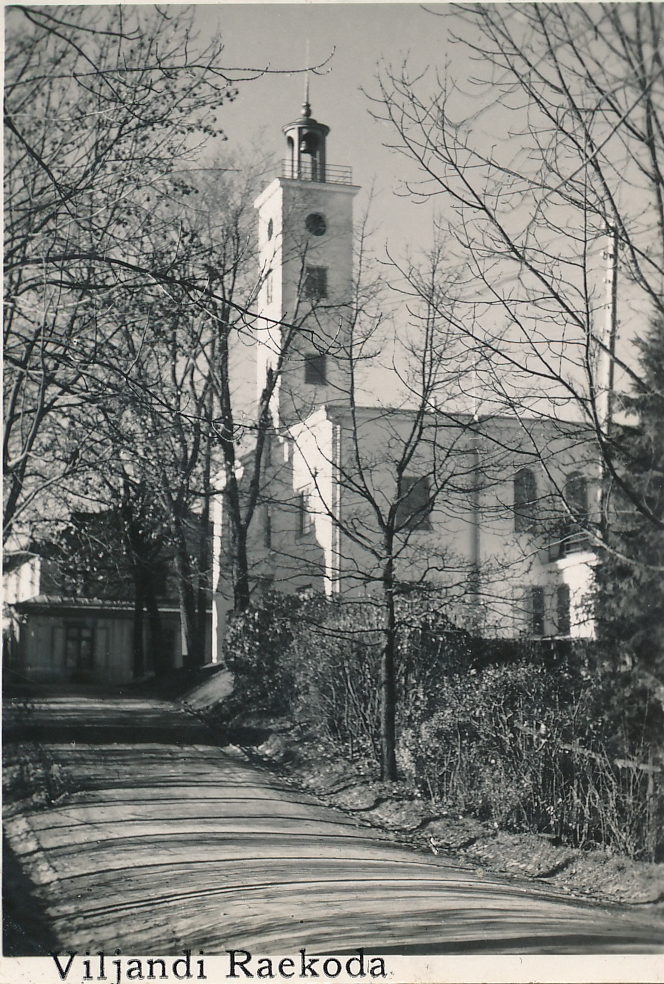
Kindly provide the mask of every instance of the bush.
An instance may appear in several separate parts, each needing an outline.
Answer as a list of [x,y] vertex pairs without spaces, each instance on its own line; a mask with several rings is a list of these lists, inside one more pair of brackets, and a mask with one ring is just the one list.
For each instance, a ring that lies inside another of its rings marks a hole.
[[317,612],[318,620],[309,619],[301,621],[296,631],[289,659],[289,668],[295,683],[292,708],[295,719],[307,725],[310,730],[335,742],[353,759],[357,756],[379,758],[378,675],[382,641],[379,610],[369,603],[331,604]]
[[[398,688],[398,761],[401,772],[446,812],[470,814],[509,829],[545,832],[579,846],[602,843],[633,856],[653,856],[664,837],[658,817],[653,771],[634,767],[657,759],[664,721],[661,706],[646,688],[633,685],[589,644],[477,640],[455,627],[445,614],[440,596],[428,590],[406,593],[398,602],[397,676]],[[227,640],[227,663],[235,674],[234,708],[289,715],[310,732],[333,742],[345,755],[379,760],[378,674],[382,642],[380,606],[367,599],[344,603],[271,594],[248,612],[233,618]]]
[[292,644],[293,638],[292,626],[296,621],[302,607],[302,600],[297,596],[271,593],[244,612],[234,614],[230,621],[225,642],[225,663],[234,675],[234,691],[225,708],[227,714],[249,711],[277,715],[289,712],[293,683],[289,675],[286,656]]
[[635,857],[652,851],[652,805],[647,771],[616,765],[616,760],[643,762],[648,750],[627,740],[626,732],[608,730],[601,714],[610,682],[599,673],[583,675],[523,661],[450,676],[439,689],[439,709],[403,730],[401,740],[408,748],[415,778],[423,783],[440,808],[456,813],[469,813],[509,829],[548,832],[578,846],[604,842]]

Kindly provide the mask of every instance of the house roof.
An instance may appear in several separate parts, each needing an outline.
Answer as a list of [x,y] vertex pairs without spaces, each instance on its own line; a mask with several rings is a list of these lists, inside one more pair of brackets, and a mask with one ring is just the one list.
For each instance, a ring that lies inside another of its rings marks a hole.
[[[70,611],[92,613],[106,612],[111,613],[121,613],[128,616],[132,616],[134,611],[134,603],[130,601],[121,601],[40,594],[24,601],[14,603],[11,607],[21,612],[34,611]],[[179,606],[166,603],[159,605],[159,612],[163,614],[179,613]]]

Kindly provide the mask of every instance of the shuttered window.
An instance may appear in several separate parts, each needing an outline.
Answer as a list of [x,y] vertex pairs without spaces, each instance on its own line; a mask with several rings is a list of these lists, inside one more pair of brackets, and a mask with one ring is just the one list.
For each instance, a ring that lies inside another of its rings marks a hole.
[[568,585],[558,585],[556,596],[557,608],[557,634],[563,636],[569,636],[571,625],[570,610],[570,590]]
[[545,602],[544,589],[541,587],[533,587],[530,592],[531,612],[531,630],[533,636],[540,637],[544,635],[545,615]]

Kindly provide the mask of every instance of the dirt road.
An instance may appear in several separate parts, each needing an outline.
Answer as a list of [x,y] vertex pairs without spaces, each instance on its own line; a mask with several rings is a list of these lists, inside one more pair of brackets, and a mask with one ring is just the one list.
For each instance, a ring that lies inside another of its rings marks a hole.
[[186,948],[213,954],[237,947],[272,954],[306,946],[308,951],[346,953],[362,947],[375,953],[408,954],[664,952],[663,924],[651,914],[574,902],[524,883],[484,876],[442,858],[403,849],[250,763],[239,749],[218,746],[220,741],[171,703],[146,700],[59,697],[25,705],[10,702],[5,717],[7,787],[24,792],[7,797],[5,831],[11,852],[5,892],[18,924],[37,903],[43,916],[24,931],[26,953],[38,947],[112,952],[177,954]]

